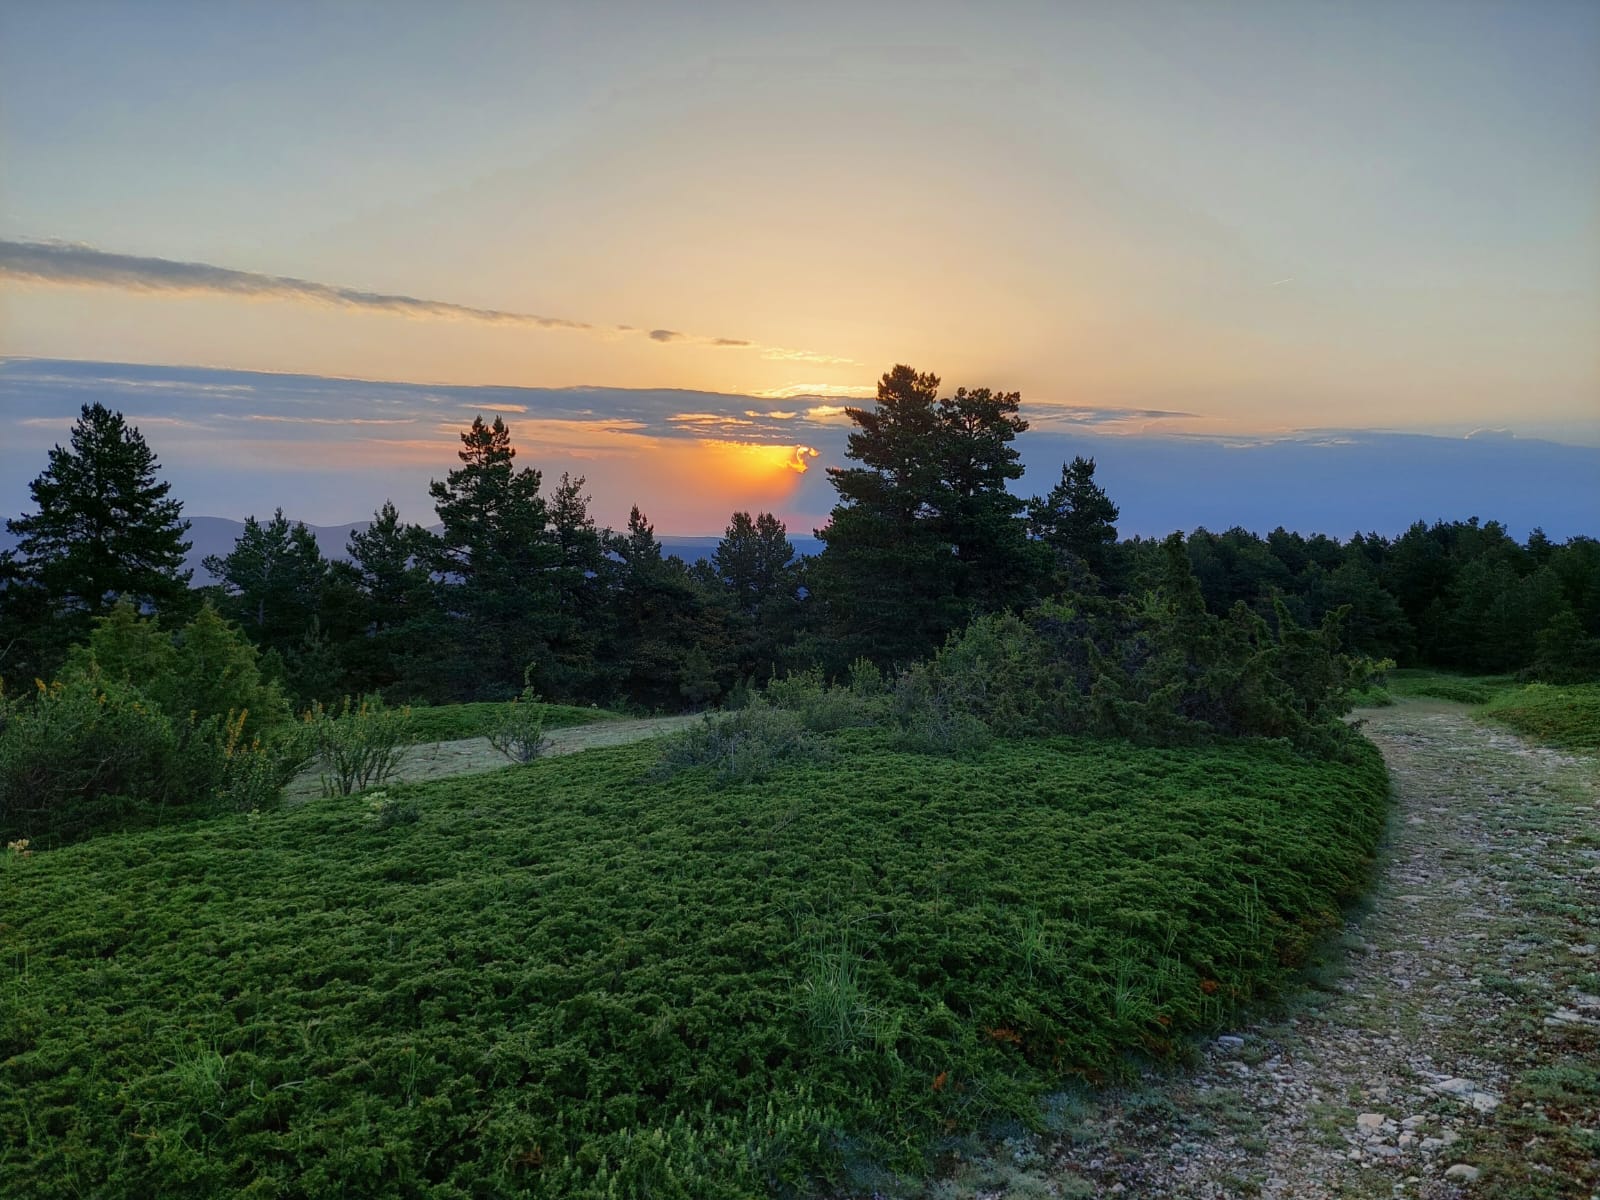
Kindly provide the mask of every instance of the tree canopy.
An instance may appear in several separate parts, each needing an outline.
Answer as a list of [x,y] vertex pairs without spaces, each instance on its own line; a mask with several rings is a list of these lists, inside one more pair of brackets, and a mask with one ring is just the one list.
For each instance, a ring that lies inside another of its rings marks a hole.
[[170,484],[157,478],[159,463],[137,428],[128,425],[122,414],[97,403],[84,405],[71,433],[69,446],[54,446],[47,468],[29,484],[36,512],[7,521],[8,530],[18,538],[18,553],[12,568],[16,583],[40,589],[52,616],[68,619],[76,631],[87,630],[87,619],[105,614],[123,597],[138,605],[156,608],[185,604],[191,572],[182,565],[190,544],[184,536],[190,525],[181,517],[182,504],[169,496]]
[[1029,426],[1019,415],[1020,395],[962,388],[941,400],[939,377],[900,364],[879,379],[876,407],[845,410],[857,428],[848,436],[847,457],[859,465],[828,470],[839,499],[827,527],[817,532],[826,545],[815,575],[816,588],[831,613],[833,646],[844,663],[861,654],[882,662],[906,661],[928,652],[973,614],[1027,602],[1042,577],[1043,559],[1018,518],[1024,503],[1006,489],[1023,471],[1013,440]]

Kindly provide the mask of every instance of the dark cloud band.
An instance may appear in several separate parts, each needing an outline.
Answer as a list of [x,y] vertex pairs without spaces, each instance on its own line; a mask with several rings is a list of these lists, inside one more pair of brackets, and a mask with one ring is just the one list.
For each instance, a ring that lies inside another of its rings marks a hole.
[[[475,307],[407,295],[369,291],[297,278],[231,269],[208,264],[108,252],[86,245],[52,241],[0,241],[0,277],[22,282],[180,294],[207,293],[257,299],[277,299],[397,315],[414,319],[464,320],[488,324],[577,332],[612,337],[637,333],[629,326],[605,326],[553,316]],[[695,335],[658,327],[646,335],[651,341],[759,351],[766,358],[850,365],[852,360],[800,350],[760,345],[744,339]]]

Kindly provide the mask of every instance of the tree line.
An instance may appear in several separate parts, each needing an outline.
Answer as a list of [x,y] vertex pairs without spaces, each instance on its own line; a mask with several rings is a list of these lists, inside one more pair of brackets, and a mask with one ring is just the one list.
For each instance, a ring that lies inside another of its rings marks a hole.
[[1026,500],[1010,490],[1023,473],[1015,440],[1027,430],[1018,395],[984,388],[942,394],[938,377],[898,365],[880,379],[875,406],[852,408],[846,465],[828,470],[838,496],[817,556],[796,556],[783,523],[770,513],[735,513],[712,557],[692,564],[665,552],[638,506],[622,531],[597,526],[584,478],[565,475],[549,486],[538,469],[521,464],[504,420],[478,418],[462,433],[459,465],[431,485],[437,530],[402,521],[391,502],[349,540],[346,560],[326,559],[309,531],[283,514],[250,518],[232,550],[204,562],[218,583],[196,588],[183,566],[187,525],[151,448],[122,415],[91,403],[30,488],[36,510],[8,522],[19,547],[0,558],[0,679],[48,679],[122,599],[177,632],[207,606],[236,626],[260,652],[262,676],[302,705],[368,691],[411,702],[509,698],[529,682],[550,699],[657,709],[716,705],[776,677],[814,669],[841,678],[859,659],[897,670],[927,659],[978,618],[1012,612],[1089,670],[1109,671],[1111,649],[1137,637],[1156,591],[1212,617],[1257,620],[1279,640],[1298,629],[1323,629],[1345,652],[1416,665],[1567,680],[1600,674],[1600,542],[1579,536],[1558,545],[1537,531],[1520,543],[1495,521],[1418,521],[1397,538],[1358,533],[1346,540],[1276,529],[1264,537],[1239,528],[1160,539],[1117,538],[1118,507],[1095,481],[1094,459],[1074,458],[1049,493]]

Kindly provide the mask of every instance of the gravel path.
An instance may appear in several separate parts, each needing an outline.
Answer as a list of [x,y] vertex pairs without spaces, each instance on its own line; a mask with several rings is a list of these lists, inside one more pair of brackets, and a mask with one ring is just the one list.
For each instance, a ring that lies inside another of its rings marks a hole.
[[1361,714],[1390,767],[1397,800],[1371,898],[1308,973],[1308,990],[1274,1021],[1239,1029],[1203,1047],[1195,1068],[1066,1109],[1058,1134],[1005,1141],[963,1163],[928,1191],[939,1196],[1257,1197],[1292,1200],[1332,1197],[1493,1197],[1497,1200],[1600,1200],[1600,773],[1594,760],[1572,758],[1473,723],[1459,705],[1416,702]]
[[[507,758],[492,747],[486,737],[418,744],[408,750],[394,778],[403,781],[429,780],[458,775],[479,773],[511,765]],[[546,735],[546,756],[567,754],[598,747],[627,744],[681,730],[703,719],[699,714],[688,714],[663,717],[604,721],[550,730]],[[285,800],[290,804],[321,796],[319,774],[314,766],[303,773],[285,789]]]

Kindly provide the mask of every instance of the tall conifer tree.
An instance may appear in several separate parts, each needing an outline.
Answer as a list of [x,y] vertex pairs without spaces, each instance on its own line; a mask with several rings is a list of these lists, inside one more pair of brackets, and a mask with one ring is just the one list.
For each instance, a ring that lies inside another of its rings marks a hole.
[[183,567],[189,523],[181,518],[181,503],[169,497],[170,484],[157,478],[159,462],[136,428],[128,425],[122,414],[96,403],[84,406],[71,432],[69,447],[58,445],[50,452],[48,468],[29,485],[37,512],[6,521],[9,531],[19,539],[12,570],[15,582],[25,590],[38,588],[48,615],[77,631],[87,631],[89,618],[108,613],[120,598],[159,610],[183,603],[191,573]]

